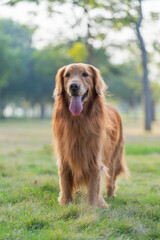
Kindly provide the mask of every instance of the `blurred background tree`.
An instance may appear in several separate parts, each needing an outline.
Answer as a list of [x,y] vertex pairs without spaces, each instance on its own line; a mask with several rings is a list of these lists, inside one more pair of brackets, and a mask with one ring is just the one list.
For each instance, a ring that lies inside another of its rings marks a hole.
[[69,55],[67,46],[61,44],[54,47],[52,46],[48,46],[40,50],[35,50],[32,56],[32,72],[33,70],[32,80],[31,84],[27,86],[29,87],[28,92],[31,92],[31,97],[32,105],[37,104],[35,103],[40,103],[41,114],[40,115],[40,116],[42,120],[45,116],[45,103],[50,102],[51,102],[52,98],[52,93],[54,88],[53,79],[57,72],[57,69],[64,65],[68,65],[71,61]]
[[[52,92],[54,87],[53,78],[56,74],[58,68],[66,64],[73,62],[81,62],[90,63],[96,66],[100,69],[105,80],[109,87],[110,101],[117,103],[121,106],[125,104],[132,109],[137,109],[144,101],[145,130],[151,130],[151,121],[156,119],[156,115],[155,106],[158,101],[157,90],[160,83],[152,81],[151,88],[148,76],[148,68],[150,61],[150,54],[148,59],[145,43],[141,31],[143,16],[143,12],[141,0],[124,0],[120,2],[113,0],[104,1],[90,0],[81,1],[75,0],[47,0],[47,10],[50,17],[54,16],[58,13],[62,18],[66,16],[66,12],[59,9],[65,9],[67,3],[72,9],[72,15],[73,21],[68,23],[68,27],[74,34],[74,39],[68,38],[64,38],[59,42],[54,41],[47,46],[39,49],[33,47],[33,38],[36,28],[31,29],[27,26],[23,26],[10,20],[1,20],[1,32],[0,49],[3,49],[1,56],[4,65],[0,71],[1,80],[0,85],[1,110],[1,116],[3,115],[5,107],[11,103],[26,106],[33,109],[39,105],[40,113],[40,117],[44,118],[46,114],[46,107],[52,100]],[[109,36],[111,31],[117,33],[121,33],[126,28],[132,30],[135,34],[132,39],[127,39],[122,43],[116,39],[112,42]],[[116,50],[125,50],[128,54],[129,58],[123,63],[114,64],[113,55]],[[26,1],[20,0],[7,0],[7,5],[14,6],[21,2],[33,2],[38,4],[44,3],[42,0],[30,0]],[[159,21],[159,13],[151,13],[151,17],[152,21]],[[154,49],[160,49],[156,39],[153,44]],[[80,31],[83,24],[85,32]],[[81,12],[81,16],[77,14],[77,11]]]

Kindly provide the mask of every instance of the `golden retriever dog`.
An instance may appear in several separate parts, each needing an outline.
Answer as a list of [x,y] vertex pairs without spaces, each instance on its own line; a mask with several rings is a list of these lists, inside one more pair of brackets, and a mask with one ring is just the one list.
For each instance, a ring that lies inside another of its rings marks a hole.
[[77,189],[82,185],[86,185],[88,192],[87,198],[89,203],[96,206],[104,207],[108,206],[102,195],[101,187],[102,177],[106,186],[106,188],[108,197],[114,197],[115,195],[116,183],[118,176],[122,174],[127,175],[128,170],[123,158],[123,144],[124,146],[122,123],[120,116],[115,108],[105,102],[104,93],[106,89],[106,85],[102,78],[99,70],[91,65],[78,63],[65,66],[58,70],[56,77],[56,86],[54,92],[55,101],[53,113],[53,127],[55,146],[58,156],[58,160],[60,184],[60,188],[59,203],[63,205],[68,204],[73,198],[73,196]]

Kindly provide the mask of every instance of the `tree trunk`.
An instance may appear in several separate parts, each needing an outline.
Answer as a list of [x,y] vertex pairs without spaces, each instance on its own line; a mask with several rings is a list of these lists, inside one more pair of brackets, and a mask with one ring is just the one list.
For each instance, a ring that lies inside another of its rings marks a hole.
[[40,105],[40,119],[44,119],[45,117],[45,105],[46,104],[42,103]]
[[138,0],[140,4],[139,14],[140,14],[138,22],[136,22],[136,31],[139,42],[140,47],[141,51],[142,58],[143,74],[143,89],[144,93],[145,107],[145,129],[147,130],[151,130],[151,98],[149,86],[148,69],[148,55],[146,50],[144,41],[142,35],[140,31],[141,23],[143,18],[142,11],[141,0]]

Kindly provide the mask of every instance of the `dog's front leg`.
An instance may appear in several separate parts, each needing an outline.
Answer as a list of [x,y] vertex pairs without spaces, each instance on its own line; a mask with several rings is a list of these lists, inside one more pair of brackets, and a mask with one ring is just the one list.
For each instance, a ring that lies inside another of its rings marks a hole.
[[99,169],[96,169],[92,170],[89,178],[88,187],[87,185],[88,189],[88,202],[92,205],[103,207],[108,207],[108,205],[105,201],[102,195],[101,190],[101,175],[100,175],[101,173]]
[[73,179],[71,171],[65,164],[61,165],[59,167],[60,186],[60,192],[58,200],[61,205],[70,204],[68,203],[72,201],[72,195],[73,183]]

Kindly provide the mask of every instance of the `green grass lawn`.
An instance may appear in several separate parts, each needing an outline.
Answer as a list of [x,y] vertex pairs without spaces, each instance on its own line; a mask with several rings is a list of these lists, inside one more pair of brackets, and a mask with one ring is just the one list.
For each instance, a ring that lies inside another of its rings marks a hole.
[[159,131],[160,127],[156,126],[156,130],[150,135],[142,131],[140,127],[135,128],[127,125],[125,129],[126,141],[126,160],[131,172],[132,177],[129,182],[122,178],[120,179],[116,199],[107,199],[104,188],[104,195],[106,200],[110,205],[110,209],[102,209],[91,207],[86,204],[86,192],[78,192],[74,199],[74,203],[66,207],[59,206],[57,201],[59,190],[57,166],[51,150],[52,134],[52,129],[50,121],[34,121],[12,121],[0,122],[0,239],[15,240],[31,240],[80,239],[147,239],[160,239],[160,133]]

